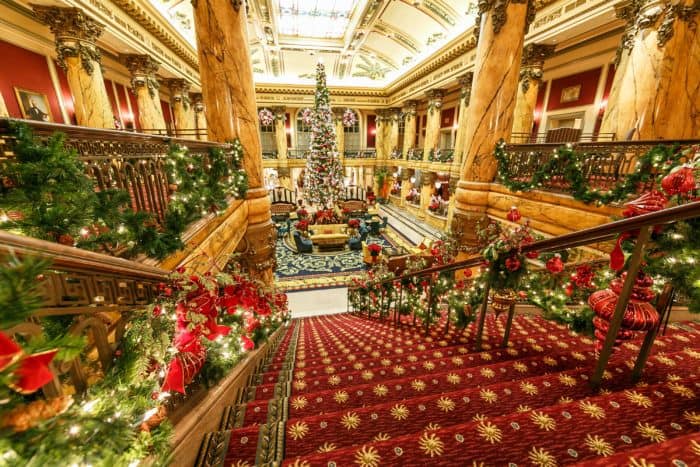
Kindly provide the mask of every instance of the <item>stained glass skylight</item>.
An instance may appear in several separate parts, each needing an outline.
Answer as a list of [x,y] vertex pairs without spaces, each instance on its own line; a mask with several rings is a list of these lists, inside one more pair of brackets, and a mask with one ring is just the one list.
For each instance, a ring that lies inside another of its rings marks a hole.
[[349,23],[354,4],[354,0],[279,0],[280,11],[279,24],[279,32],[283,35],[304,37],[327,38],[342,38]]

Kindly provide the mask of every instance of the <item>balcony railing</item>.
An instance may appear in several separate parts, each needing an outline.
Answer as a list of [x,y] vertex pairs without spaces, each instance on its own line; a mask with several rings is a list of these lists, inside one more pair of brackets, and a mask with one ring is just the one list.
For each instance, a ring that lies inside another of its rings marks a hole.
[[372,159],[376,158],[376,148],[367,148],[369,149],[357,150],[344,150],[344,157],[347,159]]
[[264,150],[263,148],[262,153],[262,158],[265,160],[273,160],[278,158],[278,154],[276,150]]
[[510,139],[510,143],[515,144],[531,144],[554,143],[574,143],[612,141],[615,139],[615,133],[581,133],[580,130],[571,128],[557,128],[559,129],[550,130],[545,133],[541,133],[533,135],[528,133],[512,133]]
[[288,155],[288,159],[306,159],[308,155],[309,151],[308,150],[300,149],[289,149],[287,155]]
[[407,153],[407,160],[419,161],[423,160],[423,148],[410,148]]
[[[207,136],[207,130],[203,129],[195,129],[197,128],[187,129],[164,128],[160,129],[141,129],[137,132],[160,136],[164,136],[175,137],[183,139],[190,139],[194,140],[206,138]],[[120,131],[125,131],[133,133],[137,133],[136,129],[126,129]]]
[[[124,190],[130,194],[132,210],[152,213],[158,222],[163,221],[170,197],[170,191],[166,168],[166,161],[171,144],[186,146],[191,154],[197,154],[206,159],[212,147],[226,149],[227,145],[217,143],[194,140],[189,140],[113,130],[107,130],[31,121],[23,121],[32,128],[35,138],[46,140],[57,131],[66,134],[65,146],[76,151],[79,157],[85,164],[87,173],[95,179],[98,191],[113,188]],[[0,118],[0,159],[11,159],[13,154],[14,138],[10,126],[10,120]]]
[[433,162],[446,163],[451,163],[454,159],[454,148],[446,148],[444,149],[431,149],[429,153],[429,161]]
[[[570,143],[577,152],[584,154],[584,159],[580,170],[589,184],[600,190],[606,190],[625,179],[626,175],[634,170],[639,158],[652,149],[659,145],[660,141],[612,141],[608,142]],[[556,158],[556,149],[562,147],[561,143],[545,143],[543,144],[509,144],[505,146],[505,150],[508,166],[513,176],[514,181],[529,181],[536,171]],[[569,188],[563,177],[564,164],[562,161],[561,168],[553,170],[548,179],[542,182],[541,189],[549,191],[565,191]],[[700,144],[700,140],[668,141],[682,145],[693,145]],[[639,191],[646,190],[649,186],[640,186]]]
[[403,154],[401,150],[400,149],[396,149],[391,152],[390,157],[393,160],[399,159],[403,159]]

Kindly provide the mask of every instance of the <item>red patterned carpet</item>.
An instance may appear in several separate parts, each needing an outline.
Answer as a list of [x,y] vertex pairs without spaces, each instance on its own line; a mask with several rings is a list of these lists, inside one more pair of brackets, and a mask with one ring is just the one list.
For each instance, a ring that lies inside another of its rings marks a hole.
[[248,390],[247,401],[230,408],[219,432],[210,436],[200,459],[201,464],[243,466],[276,462],[296,466],[345,466],[416,465],[535,466],[578,465],[687,466],[700,465],[700,325],[693,323],[674,324],[665,335],[658,337],[641,383],[630,383],[631,369],[640,341],[626,342],[610,360],[601,392],[592,392],[587,380],[596,362],[593,341],[538,317],[519,316],[515,319],[508,348],[498,348],[506,318],[487,318],[484,351],[473,352],[474,327],[443,334],[439,325],[427,337],[420,328],[407,325],[399,326],[345,314],[294,320],[274,356]]

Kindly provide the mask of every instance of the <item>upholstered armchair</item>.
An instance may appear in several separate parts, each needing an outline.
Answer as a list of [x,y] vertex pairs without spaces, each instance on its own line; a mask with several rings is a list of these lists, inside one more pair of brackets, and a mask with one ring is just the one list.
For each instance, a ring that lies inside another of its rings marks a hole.
[[365,225],[361,224],[358,234],[352,237],[348,240],[348,245],[351,250],[362,250],[363,246],[363,241],[364,243],[369,232],[369,229]]
[[313,243],[311,240],[303,238],[299,231],[294,231],[293,234],[294,242],[298,253],[311,253],[313,250]]

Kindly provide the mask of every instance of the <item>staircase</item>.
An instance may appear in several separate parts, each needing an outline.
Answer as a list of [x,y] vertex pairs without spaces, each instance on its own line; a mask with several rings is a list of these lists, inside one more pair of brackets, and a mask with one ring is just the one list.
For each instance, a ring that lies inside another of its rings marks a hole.
[[225,411],[219,431],[206,436],[197,465],[227,465],[234,466],[276,464],[300,466],[459,465],[649,465],[700,465],[700,323],[677,323],[656,340],[641,383],[630,383],[631,367],[642,340],[629,341],[616,351],[608,365],[601,392],[594,392],[587,381],[596,363],[593,340],[535,316],[516,316],[507,348],[499,347],[505,326],[505,316],[486,318],[482,352],[474,352],[475,325],[443,334],[440,322],[426,336],[422,328],[405,323],[397,326],[348,314],[295,319],[272,356],[242,396]]

